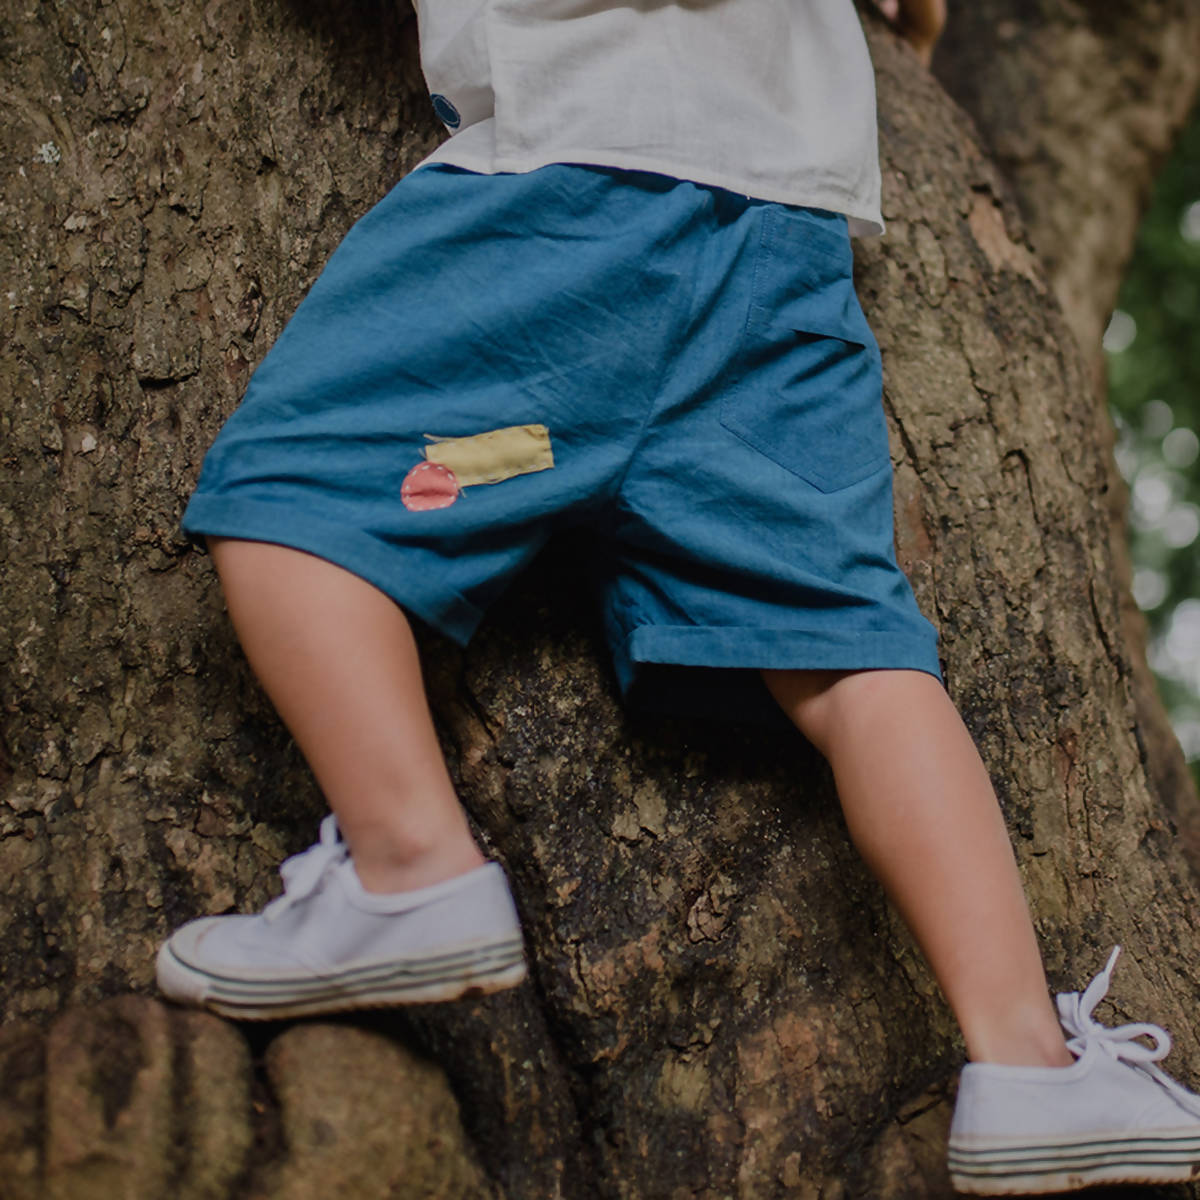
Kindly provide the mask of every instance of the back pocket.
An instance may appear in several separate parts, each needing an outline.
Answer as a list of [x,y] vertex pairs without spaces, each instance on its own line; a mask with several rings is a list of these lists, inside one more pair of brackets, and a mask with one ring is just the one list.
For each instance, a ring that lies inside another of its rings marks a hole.
[[889,463],[887,431],[881,401],[881,369],[878,349],[856,297],[852,279],[852,254],[844,218],[814,211],[764,206],[762,228],[737,380],[721,401],[721,424],[753,448],[822,491],[831,493],[863,480]]

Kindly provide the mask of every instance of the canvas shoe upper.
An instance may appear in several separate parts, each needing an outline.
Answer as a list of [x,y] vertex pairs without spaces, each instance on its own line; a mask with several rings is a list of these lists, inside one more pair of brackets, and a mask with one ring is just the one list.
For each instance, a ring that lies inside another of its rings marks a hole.
[[1024,1067],[985,1063],[970,1063],[963,1070],[950,1136],[950,1175],[958,1190],[975,1194],[1025,1194],[1063,1191],[1103,1183],[1126,1182],[1160,1183],[1192,1179],[1200,1173],[1200,1097],[1184,1088],[1156,1065],[1170,1051],[1170,1036],[1159,1026],[1140,1022],[1109,1028],[1094,1020],[1092,1013],[1107,991],[1120,947],[1083,993],[1063,993],[1056,998],[1060,1018],[1076,1061],[1066,1068]]
[[182,926],[161,948],[157,968],[159,986],[167,997],[234,1016],[261,1019],[411,1002],[452,999],[471,991],[490,991],[516,984],[526,973],[517,914],[502,869],[494,862],[430,887],[389,895],[367,892],[362,886],[332,815],[323,821],[318,844],[281,864],[284,892],[258,915],[205,917]]

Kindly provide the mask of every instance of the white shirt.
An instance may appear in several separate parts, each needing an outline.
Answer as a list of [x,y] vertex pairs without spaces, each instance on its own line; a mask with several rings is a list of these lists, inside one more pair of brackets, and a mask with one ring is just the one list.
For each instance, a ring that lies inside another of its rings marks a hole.
[[486,173],[527,171],[554,162],[583,163],[662,173],[767,200],[844,212],[854,233],[882,232],[873,68],[853,0],[416,0],[422,65],[436,108],[453,135],[424,161],[439,161]]

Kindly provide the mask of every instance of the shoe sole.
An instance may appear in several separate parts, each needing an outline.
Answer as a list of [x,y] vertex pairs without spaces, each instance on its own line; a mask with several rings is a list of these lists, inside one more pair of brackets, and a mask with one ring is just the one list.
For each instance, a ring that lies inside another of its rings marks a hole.
[[1100,1138],[1067,1142],[991,1144],[982,1148],[950,1142],[949,1161],[951,1181],[957,1192],[976,1195],[1025,1195],[1061,1192],[1114,1183],[1153,1184],[1184,1182],[1200,1177],[1200,1135],[1192,1132],[1160,1137],[1136,1136]]
[[336,974],[298,978],[253,979],[213,973],[183,961],[168,943],[159,967],[159,986],[165,995],[180,1002],[202,1006],[221,1015],[239,1020],[275,1020],[362,1009],[447,1001],[505,990],[522,982],[527,971],[520,937],[454,952],[349,969]]

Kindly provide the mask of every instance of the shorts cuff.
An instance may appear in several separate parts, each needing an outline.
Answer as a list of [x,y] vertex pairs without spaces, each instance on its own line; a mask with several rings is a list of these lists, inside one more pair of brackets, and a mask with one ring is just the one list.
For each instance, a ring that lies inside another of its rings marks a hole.
[[630,690],[640,664],[662,664],[716,668],[759,669],[915,669],[942,680],[935,633],[930,625],[928,636],[919,632],[870,631],[839,633],[741,627],[640,626],[629,632],[623,646],[614,647],[618,679],[623,692]]
[[[403,552],[358,529],[269,502],[197,493],[192,496],[181,521],[184,532],[195,541],[207,535],[271,543],[290,547],[332,562],[379,588],[404,609],[461,646],[468,642],[483,618],[483,611],[452,589],[424,587],[419,593],[409,581],[416,577],[428,579],[438,571],[435,555],[421,555],[429,561],[414,563],[408,550]],[[398,569],[401,556],[407,558],[402,572]]]

